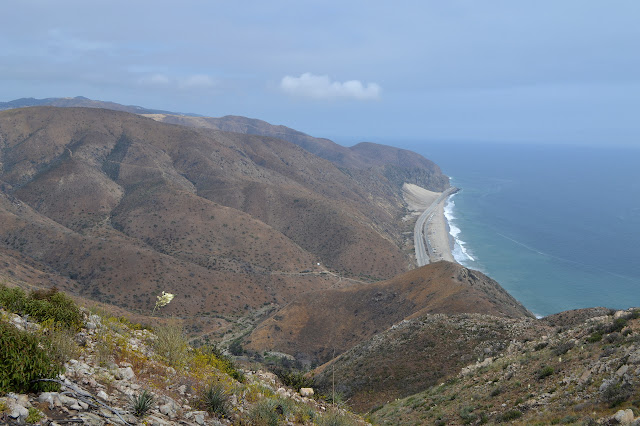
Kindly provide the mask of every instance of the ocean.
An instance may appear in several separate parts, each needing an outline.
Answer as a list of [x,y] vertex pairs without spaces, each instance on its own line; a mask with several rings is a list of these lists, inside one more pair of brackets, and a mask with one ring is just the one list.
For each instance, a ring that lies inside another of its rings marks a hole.
[[566,310],[597,306],[624,308],[640,306],[640,148],[581,147],[564,145],[537,145],[481,143],[421,143],[405,145],[437,163],[461,191],[449,199],[445,210],[455,242],[453,253],[458,262],[470,268],[480,270],[497,281],[512,295],[539,317]]

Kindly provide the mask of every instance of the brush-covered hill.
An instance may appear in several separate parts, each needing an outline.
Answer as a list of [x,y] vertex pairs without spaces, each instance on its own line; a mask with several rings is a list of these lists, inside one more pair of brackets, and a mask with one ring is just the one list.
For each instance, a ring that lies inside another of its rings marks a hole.
[[[394,335],[384,336],[378,349],[406,348],[412,336],[419,337],[421,324],[447,321],[444,337],[433,336],[435,345],[424,351],[438,351],[438,344],[454,338],[460,344],[458,349],[450,347],[452,362],[460,364],[455,358],[470,342],[469,337],[496,332],[503,333],[506,338],[499,340],[486,339],[472,354],[477,361],[451,371],[435,382],[431,381],[425,390],[398,400],[391,399],[399,393],[390,393],[387,402],[374,407],[368,417],[374,424],[393,425],[435,424],[440,425],[512,424],[517,425],[638,425],[640,419],[640,310],[613,311],[600,308],[568,312],[524,324],[498,318],[482,317],[439,319],[429,317],[398,327]],[[372,367],[365,364],[349,369],[365,381]],[[433,368],[433,364],[415,364],[412,371],[417,374],[427,375],[419,369]],[[349,365],[348,360],[336,365],[336,378]],[[353,398],[361,402],[365,393],[359,389]],[[461,338],[447,331],[456,329],[465,334]],[[409,374],[408,387],[414,386]],[[487,345],[496,340],[500,345]],[[343,382],[349,386],[348,375]],[[524,325],[527,332],[520,335]],[[489,351],[480,350],[486,345]]]
[[301,293],[335,286],[337,278],[323,273],[326,268],[347,276],[361,276],[375,279],[390,278],[409,269],[414,261],[403,247],[404,240],[397,225],[404,209],[400,191],[383,176],[366,184],[376,189],[372,192],[349,172],[282,139],[171,125],[128,113],[92,108],[31,107],[0,112],[0,249],[6,265],[27,265],[35,271],[36,284],[55,284],[73,293],[138,311],[151,309],[157,293],[164,290],[180,294],[170,309],[170,314],[241,314],[269,303],[284,304]]
[[316,362],[324,362],[396,324],[401,321],[433,313],[457,314],[462,313],[480,313],[513,318],[533,318],[532,314],[504,290],[498,283],[479,272],[470,270],[454,263],[441,261],[399,275],[389,280],[372,284],[354,284],[347,288],[326,290],[302,295],[261,323],[247,339],[247,348],[255,350],[274,350]]

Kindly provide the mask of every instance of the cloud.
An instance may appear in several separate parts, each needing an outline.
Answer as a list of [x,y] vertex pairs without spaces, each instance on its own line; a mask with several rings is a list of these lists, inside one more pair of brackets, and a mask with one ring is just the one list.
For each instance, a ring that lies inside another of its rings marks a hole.
[[212,78],[207,75],[203,74],[197,74],[193,75],[180,79],[178,85],[180,88],[187,89],[194,89],[211,88],[215,86],[216,82]]
[[380,86],[375,83],[369,83],[365,85],[358,80],[352,80],[344,82],[331,81],[328,75],[324,75],[320,76],[309,73],[304,73],[299,77],[287,76],[283,77],[280,84],[280,88],[289,95],[306,97],[318,99],[335,99],[340,98],[362,100],[374,100],[379,99],[381,90]]
[[140,78],[139,82],[145,85],[158,86],[165,86],[170,84],[170,79],[165,74],[154,74]]

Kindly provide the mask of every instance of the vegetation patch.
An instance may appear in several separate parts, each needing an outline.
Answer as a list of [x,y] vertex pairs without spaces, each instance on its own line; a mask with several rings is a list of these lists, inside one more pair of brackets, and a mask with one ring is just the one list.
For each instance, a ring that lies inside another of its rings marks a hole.
[[35,335],[24,331],[18,330],[15,326],[0,320],[0,370],[0,394],[11,392],[21,393],[43,391],[56,391],[60,389],[57,383],[37,381],[39,379],[54,379],[63,371],[63,367],[50,356],[51,348],[49,343],[40,339]]
[[77,330],[82,326],[82,315],[79,309],[72,299],[63,293],[58,291],[55,287],[49,290],[40,290],[32,292],[28,295],[20,288],[10,288],[3,284],[0,284],[0,305],[10,312],[30,317],[40,322],[51,321],[70,329]]

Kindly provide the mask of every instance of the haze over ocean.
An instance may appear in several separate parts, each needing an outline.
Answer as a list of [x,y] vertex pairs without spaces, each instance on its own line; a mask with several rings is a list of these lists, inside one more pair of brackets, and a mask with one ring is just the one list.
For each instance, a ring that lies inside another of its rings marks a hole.
[[435,161],[462,191],[454,196],[448,210],[452,213],[451,224],[461,230],[458,235],[470,257],[464,256],[458,247],[455,254],[465,266],[482,271],[496,280],[535,314],[543,316],[569,309],[599,306],[622,308],[640,305],[640,149],[624,148],[478,143],[425,143],[404,145]]

